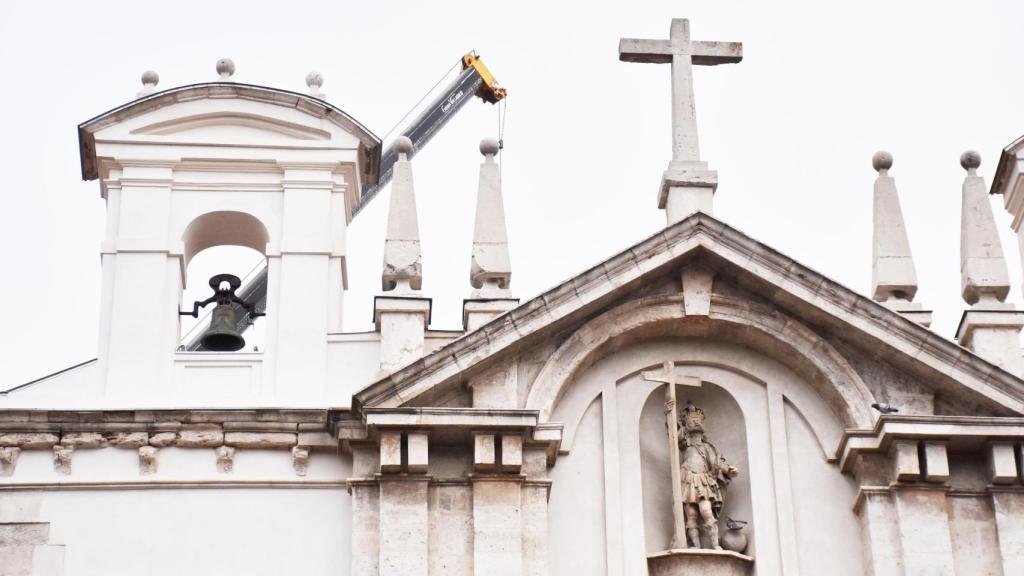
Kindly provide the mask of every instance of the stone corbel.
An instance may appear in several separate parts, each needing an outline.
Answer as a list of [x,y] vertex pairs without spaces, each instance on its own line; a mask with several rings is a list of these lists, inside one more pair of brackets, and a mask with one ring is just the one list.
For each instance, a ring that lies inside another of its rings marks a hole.
[[1010,442],[994,442],[989,445],[988,463],[991,483],[995,485],[1006,485],[1015,484],[1018,479],[1018,473],[1016,451],[1016,447],[1014,443]]
[[501,470],[506,473],[518,474],[522,471],[523,457],[523,439],[521,435],[503,435],[501,437],[501,445],[502,449],[501,458]]
[[75,448],[71,446],[55,445],[53,447],[54,459],[54,468],[57,473],[63,475],[70,475],[72,471],[72,459]]
[[0,447],[0,476],[12,476],[15,470],[16,465],[21,449],[17,447]]
[[309,449],[296,446],[291,449],[293,461],[293,467],[296,475],[302,477],[306,476],[308,469],[308,465],[310,453]]
[[231,473],[233,470],[233,465],[235,453],[235,448],[233,447],[221,445],[216,450],[216,458],[218,471],[222,473]]
[[150,475],[156,473],[158,465],[157,460],[157,456],[158,448],[151,446],[142,446],[138,448],[139,460],[139,470],[141,475]]
[[518,474],[522,471],[523,457],[523,437],[520,433],[510,434],[487,432],[478,432],[473,434],[474,471],[478,473],[491,473]]
[[684,301],[684,312],[686,316],[708,316],[710,311],[710,305],[713,286],[714,273],[701,265],[697,264],[684,267],[681,273],[681,278]]
[[407,472],[411,474],[426,474],[428,471],[428,433],[423,431],[412,431],[407,433]]
[[401,473],[401,432],[397,431],[381,431],[379,435],[379,446],[380,450],[379,471],[382,474]]
[[898,482],[917,481],[921,479],[921,469],[918,446],[918,442],[910,441],[898,441],[892,443],[891,450],[893,469],[893,479]]
[[497,471],[497,459],[495,434],[491,433],[473,433],[474,451],[474,464],[473,468],[475,472],[491,473]]

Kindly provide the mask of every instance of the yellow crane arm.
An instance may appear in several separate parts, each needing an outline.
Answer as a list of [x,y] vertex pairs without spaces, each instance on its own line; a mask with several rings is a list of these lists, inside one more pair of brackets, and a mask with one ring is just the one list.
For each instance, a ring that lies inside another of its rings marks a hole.
[[465,70],[471,67],[476,70],[483,82],[476,93],[476,95],[485,101],[494,104],[508,96],[506,89],[500,86],[490,71],[484,64],[481,59],[471,52],[463,56],[462,61],[462,69]]

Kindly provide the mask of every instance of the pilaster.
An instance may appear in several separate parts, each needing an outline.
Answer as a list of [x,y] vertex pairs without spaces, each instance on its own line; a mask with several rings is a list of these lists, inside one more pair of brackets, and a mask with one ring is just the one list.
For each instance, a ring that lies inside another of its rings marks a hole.
[[125,166],[116,182],[108,185],[113,201],[108,206],[107,236],[102,247],[104,271],[103,301],[104,313],[109,314],[101,326],[100,363],[105,374],[107,395],[121,399],[143,396],[154,391],[171,378],[173,354],[179,331],[177,308],[184,279],[183,270],[184,264],[178,241],[172,240],[168,217],[171,207],[172,164],[155,161]]
[[954,576],[954,561],[946,501],[947,491],[946,487],[909,485],[894,487],[894,498],[896,511],[898,516],[899,534],[902,547],[905,575],[925,574],[937,576]]
[[474,552],[474,573],[492,576],[519,576],[523,575],[522,520],[521,513],[523,478],[518,475],[476,475],[472,475],[473,494]]
[[905,576],[898,524],[896,520],[896,508],[891,495],[887,488],[868,488],[861,488],[860,496],[855,511],[860,518],[861,532],[861,543],[868,576]]
[[992,488],[991,491],[1000,556],[1004,575],[1019,574],[1024,574],[1024,492],[1019,489],[1000,489]]
[[326,382],[327,343],[328,321],[332,309],[331,294],[337,296],[337,291],[332,289],[331,259],[334,237],[332,226],[340,226],[344,231],[344,221],[332,224],[332,194],[335,184],[330,170],[303,166],[284,165],[281,236],[275,309],[268,308],[276,317],[276,335],[272,352],[275,356],[275,386],[281,391],[287,390],[288,396],[313,397],[322,393]]
[[379,477],[380,491],[380,576],[429,576],[429,530],[428,497],[429,477],[407,475],[393,476],[383,475]]
[[351,576],[378,576],[380,556],[380,487],[375,480],[361,480],[359,481],[349,481],[349,492],[351,496],[352,516],[351,545],[352,552],[351,563]]
[[548,502],[551,486],[550,481],[527,480],[522,486],[522,519],[523,533],[522,537],[523,555],[523,576],[548,576]]

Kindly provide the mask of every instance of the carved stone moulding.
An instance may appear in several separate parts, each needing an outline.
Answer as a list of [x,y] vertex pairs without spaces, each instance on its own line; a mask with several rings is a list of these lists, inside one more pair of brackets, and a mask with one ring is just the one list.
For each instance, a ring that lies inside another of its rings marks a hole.
[[648,567],[650,576],[681,576],[698,574],[702,576],[749,576],[753,574],[753,558],[733,551],[708,549],[673,549],[654,554],[648,556]]

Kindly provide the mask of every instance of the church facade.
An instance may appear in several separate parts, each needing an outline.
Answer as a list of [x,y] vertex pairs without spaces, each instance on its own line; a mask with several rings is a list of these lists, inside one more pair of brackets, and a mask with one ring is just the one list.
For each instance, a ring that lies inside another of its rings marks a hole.
[[[308,94],[233,82],[231,61],[218,63],[219,80],[158,91],[152,74],[138,98],[79,125],[83,179],[96,180],[107,209],[98,358],[0,394],[0,575],[226,574],[391,576],[722,575],[1024,575],[1024,355],[1019,345],[1024,313],[1005,300],[1010,286],[989,196],[1001,197],[1018,230],[1024,218],[1024,144],[1018,140],[1003,151],[991,189],[976,172],[981,157],[965,152],[961,249],[962,291],[967,307],[954,341],[929,330],[930,313],[914,300],[917,282],[888,153],[875,155],[873,288],[862,296],[714,218],[712,204],[718,175],[699,158],[691,66],[740,62],[740,43],[691,41],[687,20],[673,20],[668,40],[621,40],[622,61],[670,64],[673,94],[674,155],[656,192],[667,226],[541,295],[520,301],[513,292],[496,141],[482,141],[474,243],[461,332],[429,329],[431,301],[423,292],[411,142],[398,138],[375,332],[351,334],[340,330],[347,271],[346,228],[359,208],[361,186],[380,176],[381,139],[321,95],[315,75]],[[189,261],[203,250],[224,245],[249,247],[266,259],[264,297],[257,306],[234,277],[210,279],[214,325],[230,341],[199,350],[183,345],[182,314],[195,311],[182,290],[208,279],[188,277]],[[238,321],[229,308],[263,330],[261,349],[232,350]]]

